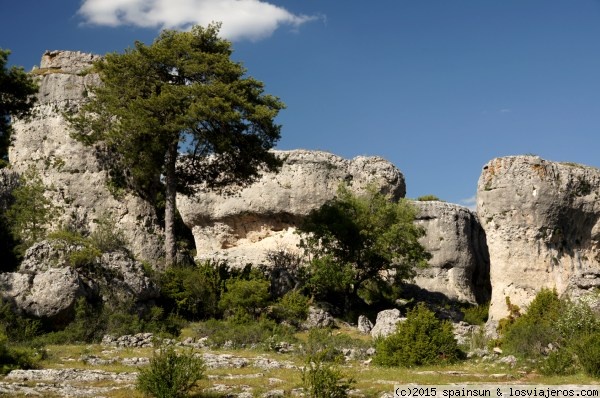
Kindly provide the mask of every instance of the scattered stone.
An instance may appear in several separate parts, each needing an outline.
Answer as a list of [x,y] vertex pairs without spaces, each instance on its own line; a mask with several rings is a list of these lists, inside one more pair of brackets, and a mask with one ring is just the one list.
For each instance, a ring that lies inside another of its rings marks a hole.
[[373,324],[366,316],[362,315],[361,314],[358,318],[357,327],[360,332],[364,334],[369,334],[373,328]]
[[374,338],[381,337],[385,337],[395,332],[397,323],[406,320],[406,318],[401,317],[399,309],[391,309],[389,310],[385,310],[378,313],[375,324],[371,331],[371,336]]
[[322,308],[314,306],[310,306],[308,311],[308,315],[306,321],[302,325],[303,329],[321,328],[325,328],[334,326],[335,322],[334,318],[329,312]]

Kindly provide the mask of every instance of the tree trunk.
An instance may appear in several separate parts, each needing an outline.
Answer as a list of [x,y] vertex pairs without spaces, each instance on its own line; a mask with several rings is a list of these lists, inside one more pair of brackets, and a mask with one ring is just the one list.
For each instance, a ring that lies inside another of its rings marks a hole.
[[166,268],[174,266],[176,261],[176,254],[177,250],[176,246],[175,227],[176,197],[176,190],[177,186],[176,175],[176,165],[178,141],[175,141],[169,145],[166,159],[165,182],[166,185],[165,200],[165,264]]

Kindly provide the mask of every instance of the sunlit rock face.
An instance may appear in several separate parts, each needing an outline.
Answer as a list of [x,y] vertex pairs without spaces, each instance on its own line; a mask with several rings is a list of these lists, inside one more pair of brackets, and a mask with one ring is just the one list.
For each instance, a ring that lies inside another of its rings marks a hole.
[[91,88],[99,84],[99,76],[89,72],[93,62],[101,58],[97,55],[68,51],[54,51],[43,54],[40,67],[32,72],[37,75],[40,88],[37,103],[30,118],[15,121],[12,146],[9,151],[9,158],[13,170],[21,173],[34,166],[48,188],[47,195],[60,209],[61,218],[57,222],[93,231],[97,225],[95,221],[106,215],[116,221],[116,227],[124,231],[131,251],[139,258],[155,264],[162,255],[161,234],[153,207],[142,199],[130,194],[125,194],[115,197],[107,187],[107,172],[101,168],[94,148],[85,146],[71,137],[71,131],[64,114],[76,111],[88,98]]
[[492,287],[490,322],[495,323],[507,314],[506,297],[521,308],[526,307],[541,288],[556,288],[558,293],[576,297],[587,294],[600,285],[600,170],[576,164],[551,162],[535,156],[515,156],[494,159],[484,166],[478,183],[477,212],[486,234],[490,257],[490,276]]

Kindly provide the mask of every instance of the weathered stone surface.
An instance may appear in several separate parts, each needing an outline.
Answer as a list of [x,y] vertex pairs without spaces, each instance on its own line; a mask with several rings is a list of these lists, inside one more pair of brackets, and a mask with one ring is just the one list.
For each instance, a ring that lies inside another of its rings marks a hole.
[[397,323],[406,320],[406,318],[401,317],[400,311],[397,309],[391,309],[389,310],[384,310],[378,313],[376,320],[376,322],[371,331],[371,336],[374,338],[381,337],[385,337],[395,332]]
[[91,87],[99,83],[98,75],[88,73],[91,63],[99,56],[69,51],[54,51],[44,54],[40,68],[36,72],[39,76],[39,99],[31,118],[14,121],[13,143],[9,151],[9,158],[13,169],[22,174],[30,165],[36,168],[48,189],[47,195],[61,210],[61,222],[93,231],[96,227],[95,220],[107,215],[114,219],[118,227],[123,230],[133,253],[141,259],[156,262],[161,256],[160,229],[157,225],[154,209],[149,203],[131,194],[125,194],[120,198],[115,198],[108,189],[106,182],[107,172],[102,169],[93,149],[71,138],[69,125],[63,113],[75,110],[85,101]]
[[325,328],[334,326],[335,321],[332,315],[326,310],[320,307],[316,306],[310,306],[308,312],[307,318],[302,325],[303,329],[321,328]]
[[547,161],[535,156],[514,156],[495,159],[485,165],[478,183],[477,212],[486,233],[490,257],[490,278],[493,287],[490,310],[490,325],[507,315],[506,297],[510,297],[511,302],[525,308],[542,287],[556,288],[559,294],[568,293],[574,296],[584,295],[593,288],[600,286],[600,170],[585,166]]
[[362,315],[360,315],[358,319],[357,326],[358,330],[362,333],[367,334],[369,334],[373,328],[374,325],[372,323],[366,316]]
[[126,253],[118,252],[105,253],[94,261],[94,270],[90,271],[87,267],[75,268],[70,263],[70,254],[82,248],[55,240],[46,240],[37,243],[28,249],[18,272],[0,274],[0,296],[13,304],[20,311],[35,316],[53,320],[57,325],[69,321],[72,316],[75,303],[79,297],[101,296],[104,301],[115,302],[140,302],[158,297],[158,289],[150,279],[144,275],[141,263],[130,258]]
[[256,182],[234,194],[226,196],[211,192],[202,193],[191,197],[182,195],[178,196],[178,208],[183,220],[193,233],[199,258],[228,260],[232,265],[260,264],[265,262],[266,255],[269,251],[286,250],[294,252],[299,239],[294,232],[299,220],[334,197],[340,183],[347,182],[353,191],[360,192],[370,183],[376,184],[382,192],[389,193],[396,198],[403,197],[405,193],[404,177],[395,166],[379,157],[359,157],[347,160],[326,152],[299,150],[276,152],[285,161],[279,173],[266,173]]
[[4,169],[0,169],[0,214],[6,211],[12,200],[12,193],[14,189],[18,186],[19,181],[18,174],[11,170],[6,168],[2,168]]
[[472,303],[483,303],[489,301],[491,292],[491,287],[489,283],[489,257],[487,249],[485,234],[479,222],[475,213],[464,207],[454,204],[437,201],[416,201],[412,203],[418,208],[416,223],[422,226],[427,234],[419,241],[432,256],[427,268],[418,269],[414,281],[417,286],[432,293],[439,293],[449,299]]

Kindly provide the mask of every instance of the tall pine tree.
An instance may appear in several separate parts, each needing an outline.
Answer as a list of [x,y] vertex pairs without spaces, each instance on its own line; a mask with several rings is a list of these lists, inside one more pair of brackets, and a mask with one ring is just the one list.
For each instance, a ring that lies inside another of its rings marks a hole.
[[265,94],[263,83],[245,75],[246,71],[241,64],[231,60],[231,43],[219,37],[220,24],[212,24],[207,27],[194,26],[189,32],[163,31],[151,46],[136,41],[135,47],[122,54],[109,54],[94,66],[102,81],[102,85],[95,89],[90,100],[71,121],[80,139],[89,144],[99,143],[110,155],[108,165],[114,180],[146,195],[156,186],[164,187],[165,207],[165,248],[166,266],[173,265],[176,257],[175,224],[177,191],[186,191],[195,186],[213,186],[247,182],[258,176],[261,168],[275,170],[281,163],[269,150],[280,137],[280,126],[274,123],[275,118],[284,105],[278,98]]

